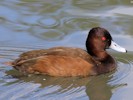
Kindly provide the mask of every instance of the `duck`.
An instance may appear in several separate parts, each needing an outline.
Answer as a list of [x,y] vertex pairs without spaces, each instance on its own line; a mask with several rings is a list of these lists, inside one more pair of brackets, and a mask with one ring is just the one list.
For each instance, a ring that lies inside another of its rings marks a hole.
[[113,41],[112,37],[109,32],[105,28],[99,27],[95,27],[91,29],[90,30],[87,37],[85,45],[86,45],[86,50],[80,48],[72,47],[62,47],[64,46],[57,47],[47,48],[49,49],[34,50],[28,51],[21,54],[20,55],[20,56],[11,63],[12,67],[13,67],[20,72],[27,75],[28,74],[42,74],[52,76],[60,76],[67,77],[78,76],[82,76],[86,77],[87,76],[98,75],[110,72],[116,69],[117,67],[116,60],[105,50],[110,48],[123,53],[127,52],[128,51],[124,48],[120,46]]

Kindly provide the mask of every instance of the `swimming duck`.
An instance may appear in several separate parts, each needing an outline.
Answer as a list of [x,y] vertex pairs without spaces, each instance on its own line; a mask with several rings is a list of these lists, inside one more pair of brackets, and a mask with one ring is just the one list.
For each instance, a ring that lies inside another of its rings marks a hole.
[[19,58],[12,62],[12,66],[17,70],[25,74],[44,74],[52,76],[84,76],[97,75],[110,72],[116,68],[116,63],[113,57],[107,53],[106,49],[111,48],[118,51],[123,52],[127,52],[127,50],[114,42],[110,34],[106,29],[99,27],[95,27],[91,29],[86,40],[86,49],[88,50],[84,50],[80,48],[66,47],[55,47],[47,49],[38,50],[34,50],[23,53],[19,56]]

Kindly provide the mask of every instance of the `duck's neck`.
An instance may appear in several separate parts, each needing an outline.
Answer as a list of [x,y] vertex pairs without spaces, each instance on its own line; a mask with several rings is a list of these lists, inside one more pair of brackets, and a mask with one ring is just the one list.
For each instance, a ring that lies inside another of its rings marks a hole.
[[114,70],[116,66],[115,61],[112,57],[113,56],[111,56],[105,51],[104,50],[102,51],[93,50],[92,52],[91,50],[87,52],[93,57],[96,64],[97,75],[98,74],[100,74],[108,72],[113,70],[113,68]]
[[95,60],[102,61],[106,59],[108,55],[108,54],[105,50],[101,50],[91,49],[87,49],[87,51]]

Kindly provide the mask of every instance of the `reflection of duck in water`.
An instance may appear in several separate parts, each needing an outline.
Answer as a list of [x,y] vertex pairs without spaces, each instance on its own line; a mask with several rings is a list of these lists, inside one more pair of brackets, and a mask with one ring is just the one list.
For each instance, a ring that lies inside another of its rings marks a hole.
[[26,52],[22,54],[21,54],[19,58],[13,62],[12,61],[12,66],[16,69],[26,74],[27,73],[36,73],[45,74],[53,76],[81,76],[96,75],[109,72],[115,69],[116,66],[115,61],[105,50],[105,49],[110,48],[117,50],[117,51],[126,52],[126,50],[118,45],[112,41],[112,38],[108,31],[106,29],[98,27],[91,29],[89,33],[86,41],[86,45],[87,51],[83,50],[79,48],[63,47],[56,47],[48,49],[42,50],[37,50]]
[[110,100],[110,99],[112,95],[112,90],[114,87],[115,86],[110,86],[108,83],[108,82],[110,79],[108,75],[105,76],[104,74],[103,76],[95,77],[96,78],[92,80],[87,84],[86,88],[86,92],[89,97],[89,100]]
[[[50,97],[48,96],[55,98],[60,99],[60,98],[57,97],[62,97],[61,99],[66,99],[68,96],[73,99],[97,100],[110,100],[110,99],[112,96],[112,90],[119,87],[120,89],[120,86],[124,86],[126,84],[116,85],[109,85],[108,82],[115,76],[110,77],[113,72],[105,75],[100,75],[96,77],[87,77],[83,78],[77,77],[52,77],[45,75],[30,75],[29,77],[25,76],[20,76],[20,73],[15,72],[15,70],[11,70],[6,73],[9,75],[13,75],[11,76],[18,78],[20,82],[25,82],[22,84],[26,84],[28,85],[30,83],[37,84],[37,87],[39,83],[40,85],[40,90],[37,89],[38,92],[35,93],[35,95],[41,93],[41,95],[43,98]],[[17,83],[18,81],[18,80],[16,81]],[[14,81],[13,83],[15,83]],[[57,90],[54,90],[55,89]],[[50,92],[47,92],[48,91]]]
[[[115,82],[111,81],[114,76],[109,75],[111,74],[107,74],[105,75],[101,75],[97,77],[93,77],[95,78],[93,79],[89,82],[88,83],[86,86],[86,92],[89,98],[89,100],[110,100],[113,94],[113,89],[121,88],[122,87],[128,85],[123,83],[119,84],[118,84],[114,81]],[[109,84],[109,81],[113,83],[114,84]]]

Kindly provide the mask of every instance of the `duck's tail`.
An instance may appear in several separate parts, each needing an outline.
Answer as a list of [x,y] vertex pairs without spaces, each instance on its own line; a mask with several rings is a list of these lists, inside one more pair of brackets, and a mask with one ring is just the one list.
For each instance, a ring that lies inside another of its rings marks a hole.
[[9,61],[10,62],[3,62],[2,64],[9,66],[13,66],[13,62]]

